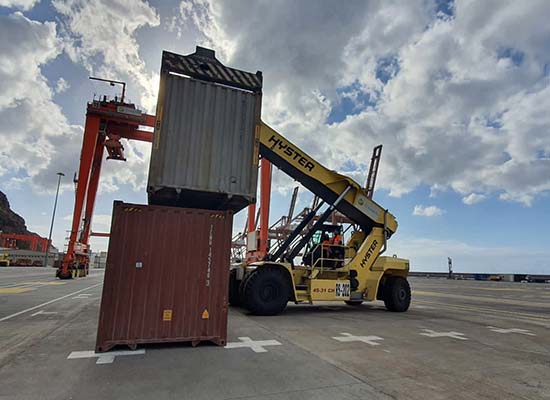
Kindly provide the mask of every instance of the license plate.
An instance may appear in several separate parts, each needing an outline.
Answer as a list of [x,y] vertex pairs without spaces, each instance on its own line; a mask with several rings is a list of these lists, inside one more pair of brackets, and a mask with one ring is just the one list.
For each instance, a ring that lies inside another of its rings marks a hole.
[[346,298],[346,299],[350,297],[350,285],[349,281],[345,281],[341,282],[336,282],[335,293],[335,297],[338,298]]

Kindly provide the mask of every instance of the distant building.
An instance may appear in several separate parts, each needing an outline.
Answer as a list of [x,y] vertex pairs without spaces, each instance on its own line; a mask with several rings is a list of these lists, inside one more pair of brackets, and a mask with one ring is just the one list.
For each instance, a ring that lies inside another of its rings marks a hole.
[[107,252],[106,251],[102,251],[97,253],[93,253],[91,259],[91,268],[102,269],[106,267],[107,256]]
[[[21,249],[16,249],[10,248],[0,247],[0,253],[7,253],[10,262],[10,266],[20,266],[22,267],[29,266],[44,267],[44,261],[45,253],[40,251],[36,251]],[[48,267],[54,267],[54,263],[58,260],[58,253],[57,249],[53,248],[48,255],[48,259],[47,264]]]

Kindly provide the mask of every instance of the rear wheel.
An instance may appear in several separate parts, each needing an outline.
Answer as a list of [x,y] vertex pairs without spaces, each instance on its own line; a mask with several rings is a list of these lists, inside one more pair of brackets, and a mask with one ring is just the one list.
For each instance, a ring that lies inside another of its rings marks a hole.
[[384,302],[387,309],[394,312],[403,312],[408,310],[411,300],[411,290],[408,281],[402,277],[397,276],[393,277],[389,277],[384,284]]
[[344,302],[347,303],[345,304],[352,306],[357,306],[362,304],[363,302],[363,300],[349,300]]
[[258,268],[250,274],[245,283],[243,289],[243,295],[244,305],[252,314],[259,315],[275,315],[283,311],[288,301],[290,293],[290,285],[286,272],[279,268],[266,266]]

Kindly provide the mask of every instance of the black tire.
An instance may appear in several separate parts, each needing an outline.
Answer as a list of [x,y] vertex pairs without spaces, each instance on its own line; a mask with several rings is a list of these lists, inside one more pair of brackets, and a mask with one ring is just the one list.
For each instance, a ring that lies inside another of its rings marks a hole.
[[411,300],[411,290],[408,281],[402,277],[396,276],[387,278],[387,279],[384,285],[384,302],[387,310],[394,312],[404,312],[408,310]]
[[357,306],[362,304],[363,302],[363,300],[349,300],[344,302],[347,303],[345,304],[352,306]]
[[56,278],[58,278],[61,280],[66,280],[74,278],[72,276],[71,270],[70,272],[69,270],[67,274],[63,274],[61,269],[58,269],[56,272]]
[[239,284],[238,293],[238,300],[240,304],[240,306],[245,306],[244,292],[244,288],[251,274],[251,272],[245,272],[245,274]]
[[253,315],[276,315],[283,311],[287,304],[290,293],[290,284],[287,273],[282,269],[275,267],[264,266],[258,268],[250,274],[243,287],[244,305]]
[[241,304],[239,292],[239,286],[240,282],[237,279],[237,270],[233,268],[230,272],[229,280],[229,284],[228,301],[231,306],[239,307]]

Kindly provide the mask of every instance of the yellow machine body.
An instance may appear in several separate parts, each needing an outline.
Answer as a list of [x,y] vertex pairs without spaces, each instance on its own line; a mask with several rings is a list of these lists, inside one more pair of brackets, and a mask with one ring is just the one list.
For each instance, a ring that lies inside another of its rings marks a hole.
[[[322,261],[315,266],[300,265],[296,266],[286,262],[277,262],[269,261],[257,262],[246,266],[248,271],[268,265],[274,267],[283,268],[288,274],[288,278],[292,281],[293,295],[291,300],[298,302],[331,301],[340,301],[359,300],[372,301],[377,299],[379,287],[383,280],[391,276],[399,276],[407,278],[409,270],[409,260],[395,257],[378,256],[383,237],[383,231],[379,228],[375,228],[371,234],[363,242],[356,254],[347,264],[340,268],[323,268]],[[350,271],[356,271],[356,278],[359,286],[352,292],[350,278]]]
[[0,266],[10,267],[10,263],[9,254],[7,253],[0,253]]
[[[235,283],[230,285],[230,297],[235,303],[242,304],[254,313],[270,316],[281,311],[286,300],[273,307],[269,306],[263,307],[262,297],[269,299],[278,291],[286,291],[287,282],[291,288],[288,292],[288,300],[296,302],[335,301],[345,301],[352,304],[379,299],[384,300],[389,310],[396,311],[405,311],[410,301],[410,288],[406,280],[409,270],[409,261],[401,258],[380,256],[386,249],[386,242],[397,230],[398,224],[394,216],[370,198],[363,187],[352,179],[325,167],[266,124],[262,122],[259,128],[260,154],[330,205],[328,211],[336,210],[348,217],[356,228],[351,234],[341,252],[339,260],[317,257],[310,266],[305,262],[298,266],[294,262],[295,252],[287,258],[279,253],[269,260],[233,267],[232,276]],[[408,296],[403,303],[396,305],[399,296]],[[321,247],[322,255],[326,247]]]

